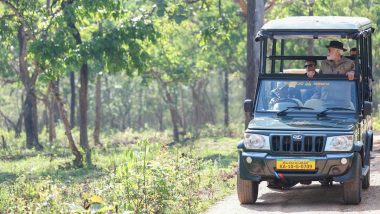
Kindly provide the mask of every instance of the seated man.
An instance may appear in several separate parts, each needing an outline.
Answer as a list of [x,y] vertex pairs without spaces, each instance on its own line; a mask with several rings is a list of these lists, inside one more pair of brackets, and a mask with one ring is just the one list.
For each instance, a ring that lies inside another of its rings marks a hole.
[[[317,62],[316,60],[312,59],[308,59],[304,61],[304,66],[306,70],[306,74],[308,78],[315,78],[318,73],[316,72]],[[317,90],[315,86],[297,86],[295,87],[303,91],[301,100],[304,102],[312,97],[316,90]]]
[[[350,97],[351,90],[342,90],[342,83],[337,82],[327,86],[322,87],[310,86],[305,91],[302,99],[305,107],[310,107],[316,109],[323,109],[323,106],[328,107],[334,107],[338,103],[334,101],[339,101],[347,107],[351,108],[350,102],[348,101]],[[306,73],[309,78],[314,78],[316,74],[316,67],[317,63],[316,60],[311,59],[307,59],[305,62]],[[338,64],[338,68],[343,68],[348,65],[347,61],[353,62],[345,57],[344,60],[339,61],[343,64]],[[339,71],[335,74],[340,74]],[[323,72],[322,68],[320,72]],[[354,64],[351,65],[354,67]],[[323,66],[323,61],[322,64]]]
[[325,74],[345,74],[347,75],[349,80],[353,80],[355,74],[354,70],[355,66],[353,61],[344,57],[343,56],[343,52],[347,50],[348,49],[343,48],[343,43],[342,43],[338,41],[331,41],[329,45],[327,46],[328,50],[327,60],[322,61],[321,65],[321,69],[320,73]]
[[[353,61],[344,57],[343,56],[343,52],[347,50],[348,49],[343,48],[343,43],[342,43],[338,41],[331,41],[329,45],[327,46],[328,50],[327,60],[322,61],[320,73],[323,74],[345,74],[347,75],[349,80],[353,80],[355,75],[354,70],[355,66]],[[307,68],[307,75],[309,78],[313,78],[315,73],[315,68],[309,67],[311,68]],[[308,63],[313,61],[306,60],[305,63],[305,67]]]
[[305,61],[304,66],[306,70],[306,73],[309,78],[313,78],[316,74],[316,69],[317,61],[313,59],[308,59],[306,60]]

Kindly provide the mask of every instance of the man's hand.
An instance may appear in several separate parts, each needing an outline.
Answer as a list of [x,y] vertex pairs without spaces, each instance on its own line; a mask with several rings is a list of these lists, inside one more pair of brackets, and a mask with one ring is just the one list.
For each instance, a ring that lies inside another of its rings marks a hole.
[[354,71],[350,71],[345,74],[347,75],[349,80],[354,80],[355,74],[355,72]]
[[315,74],[315,71],[307,71],[307,77],[309,78],[313,78]]

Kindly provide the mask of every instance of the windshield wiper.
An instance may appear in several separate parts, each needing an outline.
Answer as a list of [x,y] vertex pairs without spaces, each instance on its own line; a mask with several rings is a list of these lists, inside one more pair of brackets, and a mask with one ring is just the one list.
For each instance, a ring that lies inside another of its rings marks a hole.
[[328,111],[354,111],[354,110],[349,108],[335,107],[330,107],[332,108],[327,108],[321,112],[316,115],[319,117],[326,116]]
[[288,110],[293,109],[301,110],[304,109],[310,110],[314,110],[313,108],[298,106],[290,106],[292,107],[287,107],[287,108],[283,110],[278,112],[277,114],[278,116],[282,116],[286,115]]

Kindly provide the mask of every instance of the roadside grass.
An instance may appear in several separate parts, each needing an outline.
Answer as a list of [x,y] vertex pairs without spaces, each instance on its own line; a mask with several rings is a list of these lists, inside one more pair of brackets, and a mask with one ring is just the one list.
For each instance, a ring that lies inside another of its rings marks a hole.
[[124,132],[109,132],[102,136],[103,147],[93,148],[92,156],[95,167],[77,169],[72,167],[71,162],[73,158],[62,134],[58,134],[59,138],[54,145],[44,144],[45,148],[42,152],[24,149],[22,138],[14,140],[9,136],[7,140],[7,149],[0,149],[0,213],[23,213],[27,212],[48,213],[92,212],[109,213],[199,213],[224,196],[232,192],[235,187],[236,146],[238,141],[237,134],[232,137],[223,137],[222,133],[214,133],[189,140],[184,143],[170,145],[170,134],[151,131],[137,132],[129,129]]

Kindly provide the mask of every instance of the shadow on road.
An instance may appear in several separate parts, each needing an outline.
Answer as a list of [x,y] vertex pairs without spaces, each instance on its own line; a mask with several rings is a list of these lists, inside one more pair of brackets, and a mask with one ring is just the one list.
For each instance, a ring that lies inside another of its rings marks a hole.
[[[297,186],[291,189],[282,191],[272,192],[262,194],[254,205],[240,205],[246,209],[257,211],[276,212],[281,210],[281,212],[302,212],[309,211],[313,212],[330,211],[351,211],[349,212],[361,211],[380,210],[380,204],[377,197],[372,197],[375,196],[380,195],[380,186],[371,186],[369,190],[364,190],[362,194],[362,203],[359,205],[345,205],[342,198],[343,190],[341,185],[335,182],[333,187],[322,187],[318,184],[314,184],[309,186]],[[262,183],[265,189],[265,183]]]

